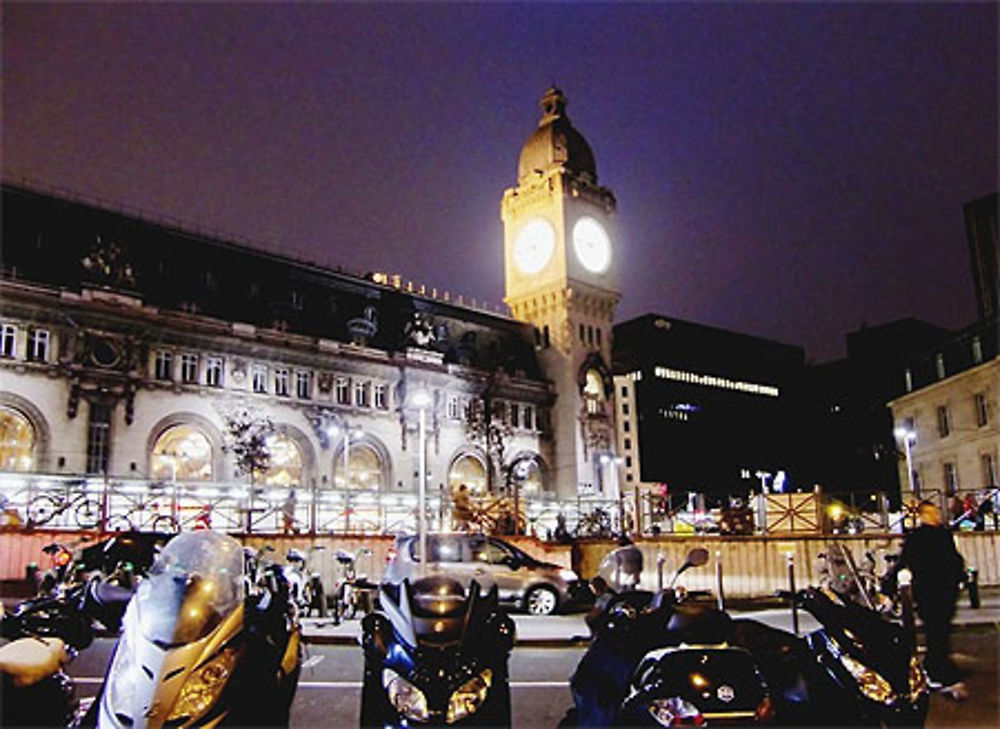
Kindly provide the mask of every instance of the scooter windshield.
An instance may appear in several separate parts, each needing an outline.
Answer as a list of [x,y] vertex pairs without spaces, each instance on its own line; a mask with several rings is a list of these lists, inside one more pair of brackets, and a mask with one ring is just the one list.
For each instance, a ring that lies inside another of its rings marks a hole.
[[199,640],[207,635],[241,604],[244,598],[243,581],[243,550],[240,544],[230,537],[210,531],[198,531],[179,535],[169,542],[149,572],[149,577],[140,584],[136,594],[139,628],[145,637],[162,646],[174,646]]

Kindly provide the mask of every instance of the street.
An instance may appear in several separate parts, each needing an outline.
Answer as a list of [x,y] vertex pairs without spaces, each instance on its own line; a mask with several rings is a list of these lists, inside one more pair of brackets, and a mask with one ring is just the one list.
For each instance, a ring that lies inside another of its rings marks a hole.
[[[359,714],[362,661],[361,649],[351,646],[309,645],[306,661],[316,664],[303,671],[292,710],[291,723],[292,727],[306,727],[355,724]],[[572,703],[567,682],[584,649],[579,647],[551,648],[517,647],[512,654],[510,669],[512,685],[513,721],[515,727],[555,727]],[[927,727],[977,726],[994,727],[1000,724],[997,695],[1000,636],[995,628],[974,628],[956,632],[953,645],[956,660],[966,675],[971,697],[966,703],[956,703],[939,695],[933,695]],[[113,644],[111,639],[98,639],[93,646],[79,656],[70,667],[70,672],[76,679],[80,696],[93,695],[98,690]]]

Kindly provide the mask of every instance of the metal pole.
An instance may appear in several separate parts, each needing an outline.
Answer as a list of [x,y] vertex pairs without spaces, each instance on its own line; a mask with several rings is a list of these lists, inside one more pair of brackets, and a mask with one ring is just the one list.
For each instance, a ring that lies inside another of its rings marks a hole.
[[911,435],[908,431],[904,436],[905,452],[907,467],[907,474],[910,493],[916,496],[920,496],[916,492],[915,484],[913,476],[912,456],[911,447]]
[[665,559],[662,553],[658,551],[657,556],[657,568],[658,588],[658,592],[663,592],[663,568]]
[[419,469],[418,526],[421,573],[426,575],[427,538],[426,527],[426,458],[425,407],[419,407]]
[[720,550],[716,550],[715,555],[716,568],[715,572],[716,580],[717,604],[718,610],[724,611],[723,569]]
[[799,626],[798,611],[796,597],[795,575],[794,564],[794,555],[789,552],[786,556],[789,584],[789,588],[792,598],[792,611],[793,631],[796,636],[799,634]]

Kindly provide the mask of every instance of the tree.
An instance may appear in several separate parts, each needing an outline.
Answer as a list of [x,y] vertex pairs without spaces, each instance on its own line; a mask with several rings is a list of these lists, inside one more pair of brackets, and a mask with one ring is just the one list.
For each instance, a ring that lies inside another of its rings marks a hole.
[[495,370],[490,375],[477,397],[471,400],[465,414],[465,421],[467,437],[471,442],[481,445],[486,456],[487,491],[494,493],[494,473],[500,474],[502,483],[506,485],[509,481],[509,468],[505,459],[508,443],[513,434],[513,430],[504,412],[505,403],[498,399],[498,375]]
[[267,440],[275,431],[274,424],[269,417],[256,414],[246,407],[241,405],[224,413],[226,428],[224,451],[233,454],[237,475],[248,476],[251,484],[255,483],[257,476],[267,471],[271,462],[271,456]]

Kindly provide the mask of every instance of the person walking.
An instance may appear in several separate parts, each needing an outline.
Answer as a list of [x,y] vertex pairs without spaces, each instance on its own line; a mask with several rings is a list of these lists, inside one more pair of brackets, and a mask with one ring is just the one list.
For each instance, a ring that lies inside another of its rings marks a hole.
[[917,613],[923,622],[927,649],[925,664],[932,688],[938,688],[953,699],[960,700],[967,698],[968,693],[957,668],[950,658],[950,631],[960,584],[964,577],[964,561],[957,549],[951,532],[944,527],[942,513],[935,505],[924,502],[918,508],[919,526],[907,535],[896,569],[909,568],[913,576],[913,592]]

